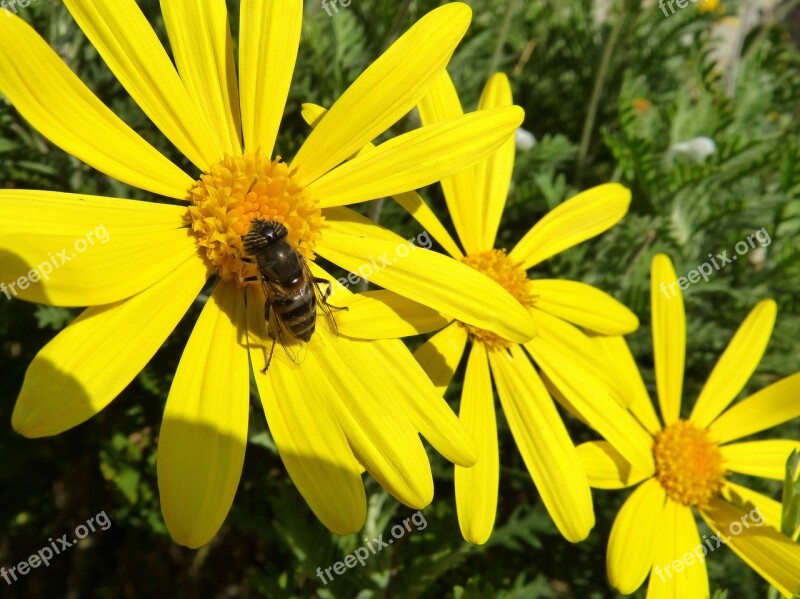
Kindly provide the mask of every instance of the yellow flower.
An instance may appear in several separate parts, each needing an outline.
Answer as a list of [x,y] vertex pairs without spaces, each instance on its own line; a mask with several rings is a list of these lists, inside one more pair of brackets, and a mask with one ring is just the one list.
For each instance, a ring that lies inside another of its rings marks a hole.
[[707,13],[716,12],[720,8],[721,4],[720,0],[699,0],[698,7],[699,12],[703,13],[703,14]]
[[[105,107],[26,23],[7,14],[0,18],[0,89],[31,124],[56,145],[112,178],[179,202],[156,203],[49,192],[9,190],[0,191],[0,246],[7,255],[0,266],[0,280],[22,282],[11,290],[22,299],[59,306],[91,306],[39,353],[29,368],[13,414],[14,428],[29,438],[57,434],[88,419],[109,404],[144,367],[190,307],[211,274],[219,276],[184,351],[169,394],[160,435],[158,469],[162,511],[174,540],[195,548],[213,537],[229,511],[241,475],[249,417],[249,360],[261,367],[265,358],[264,297],[258,284],[243,284],[255,268],[242,260],[242,237],[254,216],[284,222],[291,242],[310,259],[319,254],[347,269],[397,247],[399,238],[342,206],[426,186],[482,159],[502,144],[523,120],[518,106],[473,115],[406,133],[341,166],[345,160],[412,110],[445,66],[469,24],[471,11],[464,3],[450,3],[426,15],[375,62],[342,95],[289,164],[273,154],[300,41],[302,0],[241,0],[238,83],[224,0],[162,2],[175,67],[134,0],[65,0],[67,8],[123,86],[163,134],[199,171],[195,180],[169,161]],[[364,468],[400,501],[417,508],[427,505],[434,493],[430,469],[420,433],[450,460],[467,467],[475,462],[475,449],[453,413],[400,341],[360,342],[336,336],[320,324],[299,368],[277,350],[268,375],[255,375],[268,423],[288,472],[313,511],[328,528],[343,535],[361,528],[365,515]],[[420,249],[375,276],[378,284],[436,309],[447,307],[465,321],[524,342],[535,330],[526,313],[500,285],[451,259]],[[102,231],[103,240],[75,256],[66,254],[87,231]],[[478,304],[462,290],[471,289],[488,301]],[[312,263],[315,276],[331,278]],[[425,276],[436,277],[436,286],[426,285]]]
[[[800,373],[784,378],[729,408],[755,370],[766,349],[776,317],[776,305],[771,299],[760,302],[745,319],[710,375],[688,418],[680,418],[685,356],[686,323],[682,297],[673,266],[666,255],[656,255],[652,261],[651,290],[656,385],[663,425],[657,416],[625,341],[618,337],[599,340],[595,351],[610,370],[616,369],[619,392],[629,397],[631,409],[622,422],[637,444],[645,432],[645,449],[653,454],[653,465],[645,469],[632,465],[606,442],[588,442],[577,448],[592,487],[618,489],[638,485],[619,512],[612,529],[607,552],[609,580],[624,595],[636,591],[650,574],[648,597],[686,599],[709,597],[709,586],[705,560],[707,555],[724,543],[787,598],[800,588],[800,546],[781,533],[781,506],[776,501],[728,479],[731,472],[783,481],[786,462],[793,449],[800,448],[798,440],[739,440],[800,416]],[[694,516],[696,511],[714,532],[714,536],[700,538]]]
[[638,98],[633,101],[632,105],[637,114],[641,116],[647,113],[652,107],[652,103],[645,98]]
[[[500,283],[524,306],[537,323],[538,337],[524,344],[466,322],[445,308],[438,314],[384,291],[363,293],[344,303],[351,309],[340,318],[343,333],[359,337],[405,336],[439,330],[415,355],[442,393],[447,387],[471,339],[459,417],[478,446],[478,464],[472,468],[456,467],[455,477],[457,506],[462,535],[472,543],[485,543],[493,529],[498,497],[499,461],[492,377],[511,431],[537,489],[561,533],[572,542],[586,538],[594,524],[590,487],[579,466],[577,453],[545,383],[557,383],[559,399],[580,412],[607,414],[607,426],[600,427],[613,438],[622,438],[622,431],[615,431],[615,417],[625,409],[610,396],[581,383],[586,376],[569,345],[587,343],[589,339],[569,322],[602,334],[621,335],[636,330],[639,321],[627,308],[598,289],[579,282],[527,278],[527,269],[614,226],[626,213],[630,202],[630,191],[617,184],[603,185],[570,198],[539,221],[510,252],[493,246],[511,182],[516,151],[513,135],[489,159],[442,182],[445,198],[466,256],[416,192],[395,197],[449,254]],[[428,126],[462,114],[459,97],[447,73],[440,76],[420,106],[422,121]],[[513,104],[510,85],[506,76],[498,73],[489,80],[481,99],[479,112]],[[306,106],[303,114],[312,122],[322,111]],[[492,302],[473,290],[467,291],[476,303]],[[544,382],[532,361],[547,375]]]

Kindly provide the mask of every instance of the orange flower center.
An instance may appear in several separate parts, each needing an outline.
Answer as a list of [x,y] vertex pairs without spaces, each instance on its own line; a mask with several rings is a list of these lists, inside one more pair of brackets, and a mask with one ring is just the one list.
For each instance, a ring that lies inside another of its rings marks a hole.
[[653,450],[656,467],[656,477],[671,499],[686,506],[704,507],[712,497],[719,493],[724,483],[726,473],[723,467],[723,458],[717,443],[710,439],[706,430],[698,428],[689,421],[681,420],[667,427],[656,435]]
[[312,259],[314,246],[321,236],[324,220],[316,198],[311,197],[293,178],[293,173],[279,157],[271,161],[257,151],[237,157],[227,156],[200,177],[191,190],[189,211],[193,231],[200,246],[205,249],[207,257],[217,269],[221,279],[239,281],[257,274],[256,265],[241,260],[246,256],[241,239],[247,232],[253,219],[260,218],[284,223],[288,231],[288,240],[308,259]]
[[[535,297],[531,291],[530,281],[525,270],[521,266],[510,259],[505,249],[493,250],[472,254],[465,257],[462,262],[484,274],[502,286],[524,306],[529,307],[533,305]],[[492,332],[477,328],[467,324],[459,323],[467,329],[473,339],[482,342],[490,349],[501,349],[509,346],[510,342]]]

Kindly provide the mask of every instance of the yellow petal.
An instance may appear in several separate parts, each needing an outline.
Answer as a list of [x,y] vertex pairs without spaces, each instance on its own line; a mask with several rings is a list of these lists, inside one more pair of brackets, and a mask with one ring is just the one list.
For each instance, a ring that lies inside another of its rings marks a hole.
[[535,303],[536,308],[554,315],[580,327],[605,335],[625,335],[638,329],[639,321],[635,314],[613,297],[588,284],[573,281],[546,279],[536,279],[531,282],[532,293],[536,296]]
[[[481,225],[480,246],[487,249],[494,247],[497,232],[507,198],[513,174],[516,148],[514,134],[505,143],[505,144],[486,160],[475,167],[475,187],[482,203],[481,217],[477,220]],[[512,92],[507,76],[502,73],[495,73],[487,82],[479,103],[479,111],[513,104]]]
[[686,325],[683,300],[680,290],[674,295],[666,292],[667,286],[677,280],[673,266],[669,258],[662,253],[653,257],[651,268],[651,293],[653,340],[655,363],[655,371],[659,402],[663,419],[666,425],[676,422],[680,416],[685,358],[686,334]]
[[596,377],[559,346],[542,337],[537,337],[525,345],[536,363],[582,417],[628,460],[635,469],[651,473],[654,467],[652,452],[652,438],[633,417],[633,416],[616,401]]
[[552,210],[530,230],[510,253],[510,257],[523,265],[526,270],[550,257],[608,230],[623,218],[627,212],[631,198],[631,192],[620,184],[610,183],[591,188],[567,200]]
[[704,546],[701,542],[692,510],[667,498],[658,527],[659,531],[655,538],[654,562],[648,587],[647,599],[706,599],[710,596],[707,571],[702,551]]
[[[419,364],[414,360],[403,343],[396,340],[382,340],[374,342],[376,351],[383,360],[384,372],[388,372],[391,383],[399,392],[403,390],[401,404],[420,434],[441,454],[449,461],[461,466],[468,467],[473,466],[478,458],[473,441],[436,388],[432,384]],[[375,385],[381,380],[387,380],[385,376],[375,379]]]
[[592,338],[592,342],[595,348],[599,348],[613,377],[617,379],[617,387],[624,397],[628,398],[628,409],[651,435],[657,434],[662,427],[640,373],[626,341],[622,336],[597,336]]
[[246,341],[246,317],[243,293],[237,284],[222,283],[217,286],[196,323],[180,361],[168,396],[161,428],[157,462],[158,480],[162,512],[169,532],[177,543],[193,548],[207,544],[218,531],[230,510],[242,471],[248,428],[249,398],[249,368]]
[[562,535],[570,542],[577,542],[586,538],[593,527],[595,522],[590,489],[585,473],[581,469],[577,452],[552,400],[528,358],[519,346],[511,346],[510,354],[505,351],[494,351],[489,353],[490,364],[504,413],[519,451],[548,511]]
[[458,323],[453,323],[434,335],[413,354],[415,358],[424,370],[435,386],[440,395],[444,394],[457,369],[463,355],[467,340],[467,330]]
[[493,530],[497,509],[499,478],[499,463],[497,429],[491,378],[485,346],[480,343],[474,343],[469,355],[461,398],[459,418],[467,432],[475,441],[479,458],[477,464],[471,468],[455,467],[455,486],[456,502],[459,524],[464,539],[472,543],[484,544]]
[[[518,106],[477,112],[420,128],[393,138],[376,147],[373,151],[363,153],[315,180],[306,189],[319,200],[322,207],[339,206],[395,195],[426,186],[456,173],[490,155],[522,122],[525,114]],[[320,130],[324,120],[312,134]]]
[[[422,226],[424,231],[440,243],[444,250],[457,259],[463,258],[463,254],[456,243],[422,197],[417,192],[411,191],[393,196],[394,200],[399,204]],[[328,111],[322,107],[314,104],[307,103],[302,106],[302,116],[313,128]],[[374,150],[375,146],[369,143],[359,153]],[[338,210],[336,208],[326,210]]]
[[447,325],[452,320],[437,312],[389,291],[381,290],[355,294],[343,300],[331,300],[332,306],[347,307],[347,311],[336,312],[336,321],[340,334],[359,339],[382,339],[399,338],[438,331]]
[[741,438],[771,428],[800,416],[800,372],[776,382],[735,405],[720,416],[709,428],[710,433],[718,442],[722,443]]
[[[366,497],[361,476],[361,466],[355,458],[328,397],[337,392],[331,388],[315,354],[319,346],[313,343],[299,368],[282,358],[282,348],[276,348],[277,353],[266,375],[257,372],[255,378],[270,430],[282,460],[293,482],[318,519],[334,533],[343,535],[355,532],[362,527],[366,516]],[[264,330],[264,296],[260,290],[250,288],[248,292],[248,330],[251,335],[250,353],[252,363],[260,365],[263,358]]]
[[212,128],[213,135],[226,154],[241,155],[239,103],[237,78],[227,10],[224,0],[161,0],[160,4],[172,51],[181,79],[200,111],[205,114]]
[[727,502],[748,512],[750,523],[757,525],[761,522],[780,530],[782,523],[782,504],[775,500],[749,488],[727,481],[720,494]]
[[65,5],[79,26],[122,85],[142,110],[175,146],[202,171],[208,170],[209,165],[223,159],[223,145],[213,134],[207,117],[200,111],[184,85],[153,29],[134,0],[65,0]]
[[[441,184],[448,209],[458,235],[468,253],[491,249],[492,246],[483,247],[480,243],[481,225],[477,207],[475,171],[469,168],[459,170],[451,177],[441,179]],[[455,86],[447,71],[443,70],[436,79],[418,105],[419,112],[423,125],[428,126],[462,116],[464,113]]]
[[246,151],[254,151],[260,147],[263,155],[272,156],[281,120],[283,115],[297,57],[302,28],[303,0],[242,0],[240,10],[240,41],[239,52],[242,125]]
[[131,382],[158,350],[186,312],[205,283],[208,274],[205,265],[199,260],[189,260],[173,273],[143,292],[121,302],[87,309],[39,352],[28,368],[12,418],[14,429],[28,437],[39,437],[57,434],[78,425],[103,409]]
[[[455,415],[428,378],[426,374],[401,341],[389,339],[344,346],[341,351],[355,353],[351,364],[361,364],[362,360],[355,355],[359,352],[366,352],[366,360],[375,363],[376,367],[371,375],[374,379],[374,387],[396,395],[396,399],[419,432],[447,459],[462,466],[472,466],[477,458],[474,445]],[[313,265],[312,270],[317,277],[329,278],[328,274]],[[350,295],[348,291],[339,289],[344,299]]]
[[57,233],[68,234],[77,237],[101,225],[118,229],[126,228],[135,229],[152,228],[156,230],[172,230],[185,227],[186,207],[158,203],[98,196],[34,190],[4,189],[0,191],[0,208],[4,216],[0,221],[0,236],[31,231],[51,235]]
[[334,411],[356,457],[387,492],[406,505],[419,509],[429,504],[433,495],[433,481],[427,456],[416,429],[403,408],[403,399],[412,389],[398,387],[388,373],[392,366],[373,350],[375,342],[357,341],[331,335],[325,326],[317,326],[309,352],[313,351],[334,393],[329,395]]
[[0,59],[4,65],[0,72],[0,90],[27,121],[44,136],[65,151],[102,172],[132,186],[172,198],[185,199],[193,183],[192,179],[151,146],[115,115],[77,78],[38,34],[22,20],[6,12],[0,23]]
[[418,193],[412,191],[406,193],[393,196],[393,199],[411,215],[423,228],[427,233],[441,245],[443,249],[453,257],[460,260],[464,255],[456,243],[424,200]]
[[0,283],[0,291],[10,299],[14,296],[28,301],[65,306],[88,306],[109,304],[131,296],[162,280],[188,260],[198,260],[195,239],[183,224],[184,208],[137,201],[32,191],[3,190],[0,194],[0,203],[4,216],[0,226]]
[[[307,139],[292,162],[298,181],[304,185],[310,184],[375,139],[411,110],[425,93],[433,80],[449,61],[455,48],[467,30],[471,17],[471,10],[465,3],[453,2],[434,10],[422,18],[356,79],[332,107]],[[417,187],[410,187],[400,191],[408,191]]]
[[589,483],[593,488],[610,489],[619,489],[629,487],[639,483],[653,475],[655,471],[639,471],[634,469],[629,462],[606,441],[594,441],[584,443],[576,447],[583,471],[586,472]]
[[[372,236],[397,244],[399,242],[407,243],[396,234],[353,210],[345,207],[324,208],[321,213],[325,219],[326,229],[333,229],[339,233],[359,237],[366,233]],[[412,237],[406,242],[414,246],[418,243],[416,237]],[[378,259],[378,264],[382,265],[382,261]],[[323,237],[327,233],[323,231]]]
[[653,565],[654,549],[653,539],[659,534],[666,497],[665,491],[655,479],[650,479],[639,486],[628,498],[618,513],[611,530],[607,552],[607,572],[611,585],[623,594],[630,594],[641,586]]
[[[712,530],[720,532],[729,538],[727,546],[756,572],[787,597],[792,597],[800,588],[800,546],[771,526],[752,526],[748,528],[741,524],[750,516],[744,510],[737,508],[723,500],[714,498],[708,508],[700,511],[703,518]],[[729,534],[742,528],[740,534]]]
[[707,427],[739,394],[757,367],[765,351],[771,335],[776,317],[777,305],[773,300],[766,300],[761,302],[753,309],[737,331],[717,363],[701,393],[692,412],[691,419],[699,427]]
[[593,376],[602,381],[606,389],[621,406],[627,407],[631,400],[628,386],[621,380],[620,373],[615,370],[614,363],[618,356],[603,354],[596,337],[590,337],[581,330],[560,318],[533,307],[531,314],[537,326],[537,335],[543,339],[549,344],[557,345],[563,352],[571,356],[573,363],[588,371]]
[[378,225],[362,225],[353,222],[348,223],[346,235],[340,232],[337,223],[329,222],[329,227],[315,250],[326,259],[356,274],[364,265],[376,260],[382,266],[371,275],[371,282],[458,320],[495,333],[511,341],[526,341],[535,334],[535,328],[529,315],[523,306],[497,283],[472,268],[449,257],[415,246],[397,235],[392,242]]
[[720,448],[722,454],[725,461],[725,467],[734,472],[781,481],[786,477],[786,464],[793,450],[800,450],[800,441],[792,440],[774,440],[756,441],[726,445]]

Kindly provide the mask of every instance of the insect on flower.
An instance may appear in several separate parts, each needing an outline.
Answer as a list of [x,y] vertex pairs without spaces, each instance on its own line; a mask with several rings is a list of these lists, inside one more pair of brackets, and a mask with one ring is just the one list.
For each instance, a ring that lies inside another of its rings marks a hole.
[[[266,298],[264,320],[273,343],[261,373],[266,373],[272,358],[276,341],[280,341],[289,358],[298,365],[302,360],[302,352],[313,334],[316,326],[317,304],[322,308],[332,332],[338,332],[331,310],[347,310],[347,308],[335,307],[327,303],[333,285],[328,280],[313,276],[304,257],[287,239],[288,230],[282,223],[258,218],[252,221],[248,232],[243,239],[244,250],[252,258],[244,258],[245,263],[255,261],[260,275],[246,278],[245,282],[260,281]],[[327,284],[324,294],[320,289],[319,284]],[[291,348],[300,345],[299,349]]]

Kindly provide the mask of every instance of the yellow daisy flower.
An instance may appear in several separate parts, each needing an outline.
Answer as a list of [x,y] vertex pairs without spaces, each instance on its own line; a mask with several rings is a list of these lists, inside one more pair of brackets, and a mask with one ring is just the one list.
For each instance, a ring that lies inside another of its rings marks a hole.
[[[611,531],[607,554],[609,582],[623,594],[633,593],[650,576],[647,598],[688,599],[710,597],[705,558],[724,543],[787,598],[800,589],[800,546],[781,533],[781,504],[729,479],[731,472],[783,481],[786,462],[793,449],[800,448],[800,441],[787,439],[746,441],[740,440],[800,416],[800,372],[781,380],[730,407],[755,370],[766,349],[776,317],[776,304],[771,299],[760,302],[748,315],[712,371],[688,418],[681,418],[685,353],[686,323],[682,296],[670,258],[658,254],[652,261],[651,290],[656,385],[663,425],[657,416],[626,343],[620,338],[597,339],[595,351],[602,362],[618,376],[618,392],[629,397],[630,409],[623,422],[637,444],[646,433],[645,449],[653,453],[653,466],[644,470],[631,464],[605,441],[589,442],[577,448],[593,488],[618,489],[639,485],[622,506]],[[694,514],[699,514],[715,534],[700,538]]]
[[[473,543],[485,543],[493,529],[498,498],[499,459],[492,379],[515,441],[540,494],[561,533],[573,543],[585,538],[595,524],[589,484],[579,465],[577,453],[546,385],[558,386],[557,398],[580,413],[607,415],[600,427],[612,438],[624,439],[624,431],[616,430],[615,417],[625,409],[609,395],[585,385],[585,373],[568,345],[590,341],[569,322],[603,334],[617,335],[632,332],[639,324],[634,314],[614,299],[594,287],[578,282],[529,278],[526,271],[550,257],[609,229],[627,213],[631,193],[619,184],[601,185],[564,202],[537,223],[510,252],[493,247],[511,181],[515,155],[514,136],[510,136],[498,151],[478,165],[441,182],[446,200],[465,254],[417,193],[394,196],[452,257],[499,282],[525,307],[537,324],[538,336],[524,345],[466,322],[444,309],[439,315],[386,291],[366,292],[343,302],[351,308],[340,320],[341,332],[356,337],[402,336],[439,331],[414,354],[440,390],[444,393],[471,339],[459,417],[478,446],[479,463],[473,468],[456,467],[455,479],[458,516],[464,538]],[[428,126],[463,114],[455,87],[445,71],[419,106],[423,123]],[[510,85],[506,75],[498,74],[489,79],[480,102],[479,112],[513,104]],[[312,123],[325,111],[306,105],[303,115]],[[648,455],[625,454],[646,465]],[[475,293],[475,301],[488,301]],[[545,381],[533,364],[543,370]]]
[[[0,90],[32,125],[55,144],[110,177],[152,193],[188,203],[179,205],[36,191],[0,191],[0,247],[7,256],[0,265],[0,278],[18,298],[58,306],[91,306],[40,352],[28,369],[13,415],[12,426],[28,438],[57,434],[90,418],[111,402],[145,366],[191,305],[211,274],[219,279],[195,326],[182,357],[169,394],[160,435],[158,470],[162,509],[168,529],[177,542],[195,548],[213,537],[229,511],[242,471],[249,416],[249,363],[264,364],[264,296],[259,286],[242,283],[256,273],[254,265],[242,261],[242,236],[255,216],[285,223],[291,243],[310,259],[319,254],[347,269],[397,247],[397,237],[341,206],[426,186],[482,159],[503,143],[524,118],[518,106],[474,114],[412,131],[342,164],[346,159],[412,110],[445,66],[470,23],[471,11],[464,3],[450,3],[424,16],[349,87],[290,162],[275,156],[275,145],[299,47],[303,1],[241,0],[238,85],[225,0],[177,0],[161,3],[176,67],[134,0],[65,0],[65,4],[84,33],[141,109],[199,171],[195,180],[169,161],[105,107],[28,25],[9,14],[0,18]],[[299,367],[277,351],[268,375],[255,375],[268,423],[288,472],[315,514],[330,529],[343,535],[361,528],[367,508],[361,475],[364,468],[399,500],[416,509],[430,503],[434,489],[420,433],[447,458],[465,467],[475,463],[475,449],[453,413],[400,341],[358,342],[335,336],[320,324]],[[520,342],[536,332],[528,315],[501,286],[464,265],[421,249],[383,270],[375,279],[388,289]],[[464,288],[486,299],[477,303]],[[97,233],[87,247],[86,231]],[[311,263],[316,276],[329,277]]]

